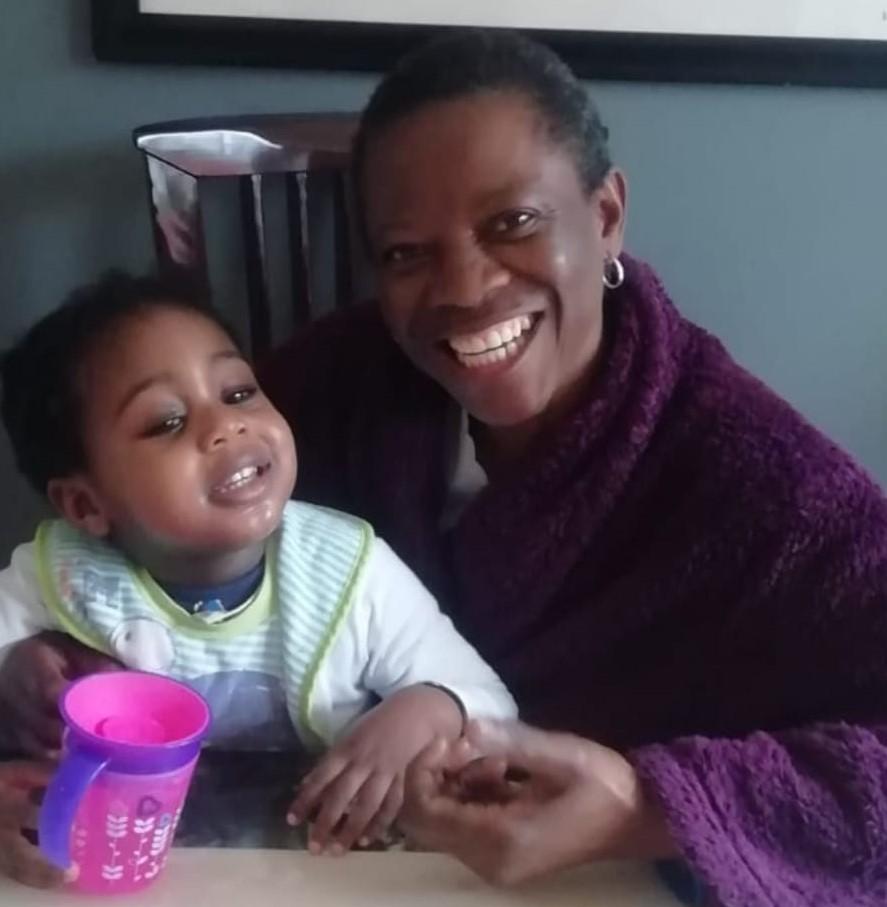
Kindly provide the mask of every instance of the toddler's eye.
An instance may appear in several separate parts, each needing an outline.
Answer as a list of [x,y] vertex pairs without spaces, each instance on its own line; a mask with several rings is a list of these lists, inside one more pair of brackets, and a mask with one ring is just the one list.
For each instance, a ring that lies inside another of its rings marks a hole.
[[185,424],[185,415],[171,415],[155,423],[146,430],[145,437],[155,437],[173,434],[181,430]]
[[236,405],[246,402],[254,397],[258,389],[254,386],[245,386],[226,391],[223,397],[223,402],[230,405]]

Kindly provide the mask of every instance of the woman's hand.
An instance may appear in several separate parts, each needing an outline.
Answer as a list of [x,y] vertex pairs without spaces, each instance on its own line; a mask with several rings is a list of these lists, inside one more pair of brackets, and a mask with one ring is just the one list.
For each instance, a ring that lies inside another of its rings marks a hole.
[[590,861],[621,858],[652,859],[675,853],[659,809],[645,797],[636,774],[629,762],[616,752],[579,737],[540,731],[518,723],[472,722],[465,739],[452,745],[438,740],[413,763],[408,772],[401,825],[420,845],[452,854],[488,881],[503,884],[517,883]]
[[48,632],[23,641],[14,646],[6,658],[0,671],[0,722],[4,730],[4,744],[38,758],[53,758],[57,756],[61,741],[61,722],[58,709],[58,698],[69,682],[90,673],[119,669],[120,665],[108,657],[83,646],[67,635],[56,632]]
[[462,730],[462,714],[453,697],[431,686],[417,685],[394,694],[365,715],[348,735],[330,749],[303,780],[288,815],[290,824],[311,823],[309,847],[314,854],[327,850],[336,855],[345,854],[357,841],[381,837],[399,813],[403,800],[404,773],[412,760],[436,737],[457,738]]
[[33,798],[34,791],[44,788],[51,777],[52,769],[39,763],[25,762],[0,763],[0,872],[22,883],[33,887],[48,888],[56,887],[76,877],[76,870],[63,871],[48,863],[37,848],[25,836],[25,831],[36,829],[38,814]]

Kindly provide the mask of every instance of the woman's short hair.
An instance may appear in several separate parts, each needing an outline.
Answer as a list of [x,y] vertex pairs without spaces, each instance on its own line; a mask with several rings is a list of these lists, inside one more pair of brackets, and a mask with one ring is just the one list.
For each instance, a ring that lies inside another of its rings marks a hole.
[[538,110],[551,140],[567,149],[574,159],[582,184],[589,193],[600,186],[611,167],[608,145],[608,131],[602,122],[596,107],[582,84],[563,60],[549,48],[515,32],[504,30],[456,30],[436,38],[404,56],[376,88],[363,112],[354,143],[353,171],[358,201],[362,201],[360,184],[368,146],[373,139],[395,122],[431,104],[490,91],[514,92],[524,95]]

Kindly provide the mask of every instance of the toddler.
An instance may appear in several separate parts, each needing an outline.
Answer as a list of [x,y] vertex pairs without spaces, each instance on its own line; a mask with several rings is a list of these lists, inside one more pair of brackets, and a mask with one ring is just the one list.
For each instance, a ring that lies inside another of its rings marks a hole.
[[432,596],[367,524],[352,516],[289,500],[296,480],[297,456],[290,429],[262,392],[231,333],[207,307],[160,279],[113,274],[73,294],[66,304],[40,321],[2,361],[2,415],[20,468],[32,485],[46,495],[61,518],[42,523],[34,540],[18,547],[0,578],[0,661],[13,644],[47,629],[59,630],[130,668],[161,673],[190,685],[207,699],[215,716],[211,744],[231,749],[328,749],[303,782],[290,811],[290,822],[312,821],[311,850],[343,853],[356,842],[379,834],[394,820],[402,803],[402,774],[411,760],[436,737],[457,738],[467,716],[513,717],[516,706],[502,682],[440,612]]

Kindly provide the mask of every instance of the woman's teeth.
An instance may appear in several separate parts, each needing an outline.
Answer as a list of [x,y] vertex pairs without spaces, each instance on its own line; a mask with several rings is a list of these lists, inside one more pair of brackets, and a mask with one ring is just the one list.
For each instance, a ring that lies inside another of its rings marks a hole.
[[524,315],[506,321],[480,332],[473,334],[460,335],[449,339],[448,343],[460,363],[468,367],[487,365],[503,361],[516,354],[526,342],[526,335],[534,324],[530,316]]

